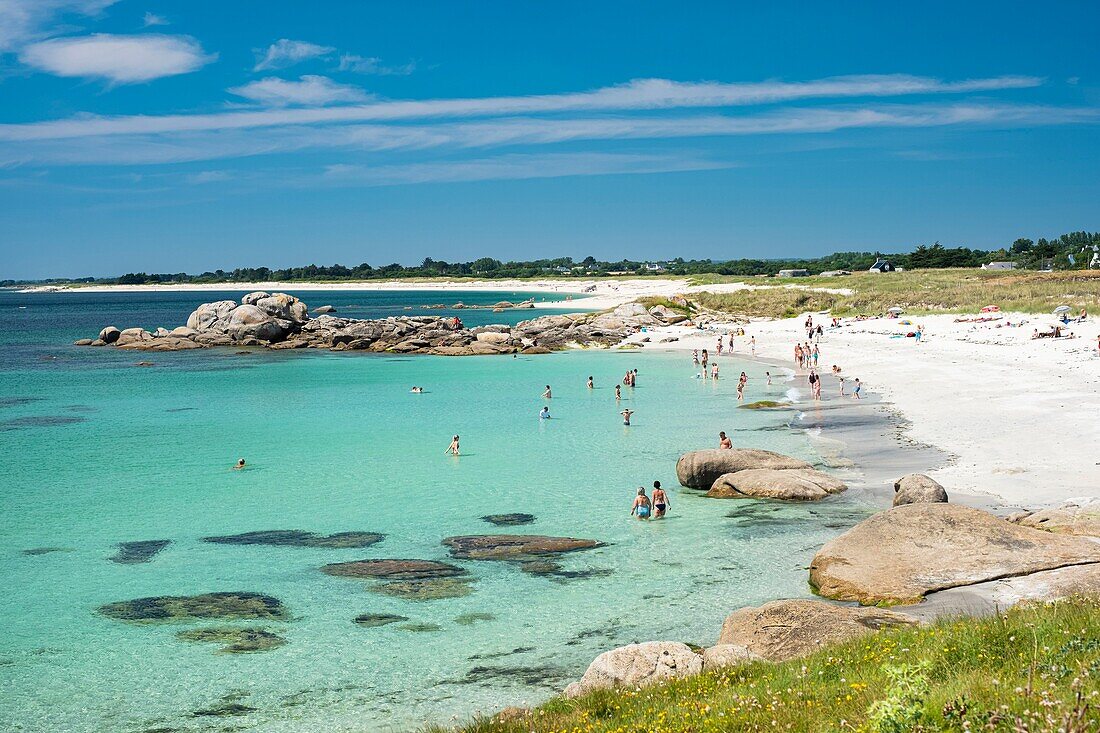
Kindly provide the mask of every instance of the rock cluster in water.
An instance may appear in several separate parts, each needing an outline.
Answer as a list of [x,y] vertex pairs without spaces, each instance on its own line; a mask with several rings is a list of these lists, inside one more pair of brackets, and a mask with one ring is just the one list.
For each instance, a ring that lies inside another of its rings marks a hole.
[[[358,351],[460,355],[536,353],[573,346],[607,346],[615,344],[645,326],[658,326],[683,321],[687,317],[662,305],[649,308],[637,303],[625,304],[608,313],[555,314],[524,321],[515,326],[489,325],[466,329],[456,317],[406,316],[372,320],[337,317],[328,312],[312,318],[305,303],[290,294],[257,291],[244,296],[240,303],[230,300],[201,304],[189,317],[185,326],[151,331],[139,328],[104,327],[95,339],[80,339],[76,345],[98,346],[111,345],[123,349],[149,351],[171,351],[221,346],[260,346],[278,349],[317,348]],[[513,304],[504,303],[496,311]]]
[[105,604],[98,609],[101,614],[116,619],[130,621],[169,621],[203,619],[251,619],[284,620],[288,615],[280,599],[258,593],[250,592],[215,592],[191,596],[157,596]]
[[320,548],[362,548],[369,547],[382,541],[384,537],[382,533],[353,531],[336,533],[326,536],[300,530],[267,530],[242,533],[235,535],[203,537],[204,542],[220,544],[241,545],[263,545]]
[[682,485],[690,488],[707,489],[707,497],[727,499],[773,499],[799,501],[818,500],[847,489],[845,484],[803,461],[766,450],[745,448],[741,449],[716,449],[692,451],[682,455],[677,464],[677,476]]
[[246,653],[271,650],[287,643],[284,638],[272,632],[258,628],[226,627],[210,627],[180,631],[176,636],[182,640],[196,642],[214,643],[223,645],[219,651],[226,653]]

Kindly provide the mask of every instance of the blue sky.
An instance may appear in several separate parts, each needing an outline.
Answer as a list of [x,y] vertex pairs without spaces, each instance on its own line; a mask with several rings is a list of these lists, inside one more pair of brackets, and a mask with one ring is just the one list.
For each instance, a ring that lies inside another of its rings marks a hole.
[[405,2],[138,0],[0,0],[0,279],[202,270],[263,265],[346,264],[559,256],[648,259],[807,256],[839,250],[903,250],[927,242],[994,249],[1017,238],[1100,228],[1100,3],[891,3]]

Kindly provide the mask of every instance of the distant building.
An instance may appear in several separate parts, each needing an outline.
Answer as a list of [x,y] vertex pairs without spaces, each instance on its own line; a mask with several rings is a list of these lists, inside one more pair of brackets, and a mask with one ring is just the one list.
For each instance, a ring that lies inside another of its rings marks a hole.
[[988,270],[1011,270],[1016,269],[1017,266],[1015,262],[989,262],[991,263],[981,265],[981,269]]
[[897,268],[888,260],[880,258],[876,260],[874,264],[869,268],[869,272],[881,273],[890,272],[894,272]]
[[825,271],[821,273],[821,276],[826,277],[830,277],[847,276],[853,274],[849,271],[845,270],[836,270],[832,271]]
[[795,277],[807,277],[811,273],[806,269],[785,269],[778,272],[778,277],[792,278]]
[[667,268],[661,263],[646,263],[643,268],[648,272],[652,272],[657,273],[664,272]]

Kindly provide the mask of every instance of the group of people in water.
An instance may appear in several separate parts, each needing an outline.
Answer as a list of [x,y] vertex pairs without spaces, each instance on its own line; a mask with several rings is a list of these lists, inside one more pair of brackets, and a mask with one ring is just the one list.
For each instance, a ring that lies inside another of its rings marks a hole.
[[660,481],[653,481],[652,496],[647,496],[645,487],[639,487],[630,512],[634,516],[639,520],[662,519],[671,508],[671,504],[666,493],[662,488]]

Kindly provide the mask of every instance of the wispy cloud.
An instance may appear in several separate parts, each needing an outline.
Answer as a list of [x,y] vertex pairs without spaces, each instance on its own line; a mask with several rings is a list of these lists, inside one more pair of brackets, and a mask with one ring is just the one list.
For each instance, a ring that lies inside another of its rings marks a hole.
[[50,26],[67,13],[88,16],[94,16],[119,0],[0,0],[0,52],[12,51],[31,41],[39,39]]
[[385,65],[382,59],[375,57],[368,57],[352,54],[341,54],[339,62],[338,70],[364,74],[385,76],[394,75],[402,76],[412,74],[416,69],[416,61],[411,61],[402,65]]
[[164,17],[150,12],[145,12],[143,19],[143,27],[162,26],[169,25],[169,21]]
[[370,98],[361,88],[337,83],[327,77],[315,75],[303,75],[297,82],[273,77],[267,78],[229,89],[231,93],[268,106],[322,106],[338,102],[362,102]]
[[95,136],[210,131],[281,126],[393,121],[435,118],[484,117],[524,114],[653,110],[754,105],[813,99],[969,93],[1035,87],[1044,81],[1038,77],[1006,76],[952,82],[929,78],[900,75],[831,78],[804,82],[760,82],[756,83],[680,82],[661,79],[636,80],[622,85],[569,94],[379,102],[325,109],[291,109],[185,115],[98,117],[84,116],[62,120],[0,125],[0,140],[35,140]]
[[842,108],[830,107],[791,108],[741,115],[614,116],[561,118],[514,117],[489,120],[412,124],[293,125],[257,130],[234,130],[88,138],[77,141],[61,140],[24,141],[13,145],[0,145],[0,155],[26,163],[143,165],[220,159],[311,150],[341,150],[361,152],[481,149],[616,140],[677,139],[763,135],[823,134],[842,130],[960,126],[983,127],[1032,127],[1069,124],[1100,124],[1100,109],[978,103],[945,105],[889,105]]
[[206,54],[197,40],[186,36],[174,36],[155,34],[129,35],[94,34],[88,36],[56,38],[28,45],[20,54],[20,60],[27,65],[52,74],[67,77],[102,78],[116,84],[143,82],[159,78],[192,72],[216,59],[216,54]]
[[231,178],[231,175],[224,171],[215,170],[211,171],[204,171],[197,173],[188,175],[186,179],[188,183],[197,184],[203,184],[227,181]]
[[335,48],[297,40],[285,39],[280,39],[263,51],[257,53],[258,60],[253,70],[258,71],[282,69],[310,59],[328,56],[335,52]]

